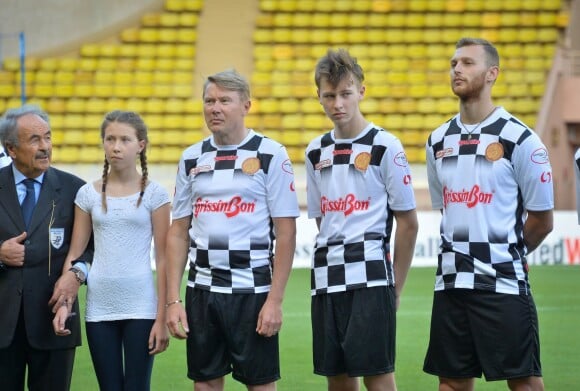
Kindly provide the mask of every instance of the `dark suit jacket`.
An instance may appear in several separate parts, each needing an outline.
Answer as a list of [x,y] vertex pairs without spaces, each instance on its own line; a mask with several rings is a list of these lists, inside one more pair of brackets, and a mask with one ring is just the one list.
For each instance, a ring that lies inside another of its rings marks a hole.
[[[69,249],[74,219],[74,199],[79,188],[84,184],[83,180],[73,175],[51,167],[46,171],[41,189],[25,241],[25,258],[23,267],[7,267],[0,275],[0,348],[6,348],[12,341],[22,304],[24,318],[29,344],[37,349],[58,349],[71,348],[81,344],[79,304],[74,304],[73,310],[78,314],[70,320],[71,336],[58,336],[54,333],[52,323],[54,316],[48,304],[56,282],[61,275],[64,261]],[[19,235],[26,230],[18,199],[11,165],[0,169],[0,242]],[[92,258],[90,251],[87,256]]]

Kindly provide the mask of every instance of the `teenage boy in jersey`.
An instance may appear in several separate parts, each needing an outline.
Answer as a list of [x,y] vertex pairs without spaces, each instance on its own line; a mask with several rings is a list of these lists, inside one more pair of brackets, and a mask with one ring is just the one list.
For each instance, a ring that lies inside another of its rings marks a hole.
[[451,88],[460,101],[460,113],[431,133],[426,145],[428,182],[433,208],[442,211],[440,230],[441,239],[432,312],[430,341],[424,364],[425,372],[438,376],[441,390],[474,390],[474,378],[484,374],[487,380],[506,380],[510,390],[543,390],[537,315],[529,284],[526,256],[538,246],[553,227],[553,195],[552,174],[547,150],[535,133],[503,108],[495,106],[491,97],[491,89],[499,74],[499,57],[496,48],[486,40],[465,38],[459,41],[450,63]]
[[[315,218],[319,231],[316,239],[312,265],[311,310],[312,320],[314,372],[327,377],[328,390],[359,390],[359,376],[369,390],[395,390],[395,325],[396,311],[413,255],[418,226],[410,170],[402,145],[393,135],[365,119],[358,106],[365,93],[363,69],[347,51],[330,51],[316,64],[315,79],[319,100],[326,114],[333,122],[335,128],[311,141],[306,151],[308,217]],[[394,259],[390,254],[390,239],[394,216],[397,224],[394,242]]]
[[[207,78],[203,89],[204,117],[212,135],[185,150],[179,162],[173,208],[173,221],[168,234],[168,284],[167,323],[172,335],[178,338],[187,338],[188,377],[195,381],[195,390],[224,390],[224,375],[233,371],[233,377],[255,391],[275,390],[275,383],[280,377],[278,343],[278,333],[282,325],[282,299],[293,261],[296,231],[295,220],[299,213],[292,166],[282,145],[245,127],[244,118],[251,106],[248,82],[235,71],[223,71]],[[186,261],[190,266],[184,310],[180,297],[180,285]]]

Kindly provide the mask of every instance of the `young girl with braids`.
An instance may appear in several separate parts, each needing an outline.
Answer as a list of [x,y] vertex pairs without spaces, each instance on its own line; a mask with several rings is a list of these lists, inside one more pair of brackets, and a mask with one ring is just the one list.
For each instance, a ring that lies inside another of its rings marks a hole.
[[[105,155],[103,174],[101,179],[83,186],[76,196],[75,221],[71,247],[64,268],[76,269],[78,282],[83,281],[86,269],[82,263],[74,262],[82,253],[93,233],[95,252],[87,281],[86,330],[89,347],[100,390],[149,390],[154,355],[164,351],[170,342],[165,324],[165,238],[169,226],[170,202],[168,192],[155,182],[149,181],[146,156],[147,128],[139,114],[125,111],[114,111],[107,114],[101,126],[101,134]],[[70,335],[65,323],[69,316],[72,302],[57,309],[53,323],[55,334]],[[150,258],[152,238],[154,242],[157,277],[157,294],[155,287]],[[140,157],[141,173],[136,168],[136,157]]]

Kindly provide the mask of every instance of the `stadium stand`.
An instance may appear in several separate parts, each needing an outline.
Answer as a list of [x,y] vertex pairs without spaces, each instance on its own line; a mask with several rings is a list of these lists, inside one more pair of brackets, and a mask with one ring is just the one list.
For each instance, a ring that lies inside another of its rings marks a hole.
[[[252,35],[254,68],[250,78],[255,101],[247,124],[286,144],[294,162],[302,162],[304,148],[310,139],[331,126],[316,98],[313,71],[317,59],[331,47],[345,47],[355,55],[366,70],[367,95],[361,107],[367,117],[395,133],[404,143],[412,163],[424,162],[423,144],[430,129],[449,118],[457,109],[457,103],[449,88],[447,70],[454,42],[463,35],[487,38],[497,44],[503,63],[498,85],[494,89],[496,104],[503,105],[531,126],[535,126],[547,77],[562,32],[568,23],[567,0],[258,0],[259,9]],[[192,98],[198,23],[203,16],[203,0],[165,0],[163,10],[143,14],[139,25],[124,29],[105,41],[84,43],[75,57],[26,58],[27,94],[31,102],[38,103],[51,114],[53,130],[63,145],[56,158],[68,161],[100,162],[102,158],[93,147],[97,144],[99,120],[105,111],[116,108],[135,110],[142,113],[151,130],[152,146],[150,162],[175,162],[181,148],[202,137],[201,101]],[[20,105],[20,65],[17,58],[5,58],[0,69],[0,110]],[[188,139],[179,136],[188,131]]]
[[[356,1],[260,0],[260,11],[253,36],[255,69],[252,79],[255,97],[267,101],[259,106],[254,120],[259,130],[267,131],[266,118],[273,122],[281,122],[285,133],[291,131],[284,138],[289,149],[297,159],[305,146],[300,134],[331,127],[314,97],[313,70],[317,59],[330,47],[344,47],[357,57],[366,72],[367,96],[360,106],[368,118],[387,128],[400,137],[406,148],[409,160],[414,163],[424,163],[423,147],[428,130],[443,122],[457,111],[457,103],[450,90],[446,73],[455,40],[463,36],[479,36],[497,43],[503,62],[503,71],[494,90],[497,104],[508,106],[512,112],[531,126],[535,125],[546,78],[560,34],[567,24],[568,16],[565,4],[559,0],[531,1],[428,1],[364,0]],[[291,96],[291,105],[308,106],[307,110],[285,110]]]

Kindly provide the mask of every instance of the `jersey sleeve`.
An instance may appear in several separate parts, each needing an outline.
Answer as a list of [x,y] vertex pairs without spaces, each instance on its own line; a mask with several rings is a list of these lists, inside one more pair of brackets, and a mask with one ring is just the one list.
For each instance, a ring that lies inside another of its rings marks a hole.
[[280,217],[299,217],[299,209],[295,187],[293,167],[286,150],[282,145],[279,149],[274,155],[270,164],[267,176],[267,200],[271,217],[275,218]]
[[524,207],[528,210],[537,211],[541,211],[553,209],[554,205],[552,169],[550,163],[547,149],[536,134],[533,134],[515,148],[513,159],[514,171],[517,182],[521,190]]
[[431,137],[425,146],[426,152],[426,162],[428,185],[431,200],[432,208],[438,210],[443,209],[443,200],[442,196],[443,192],[441,183],[437,174],[435,153],[431,144]]
[[412,178],[410,166],[407,160],[405,152],[401,143],[398,139],[395,138],[388,144],[385,158],[382,163],[383,174],[385,177],[385,188],[387,192],[389,206],[392,210],[401,211],[408,211],[416,208],[415,198],[412,183]]
[[316,179],[316,175],[315,168],[309,158],[310,147],[306,151],[305,165],[306,177],[307,207],[307,213],[309,218],[317,218],[322,216],[320,208],[321,193]]
[[184,155],[182,155],[178,164],[178,169],[175,182],[175,191],[172,208],[172,218],[177,219],[190,216],[193,214],[192,203],[192,192],[188,174],[186,171]]

